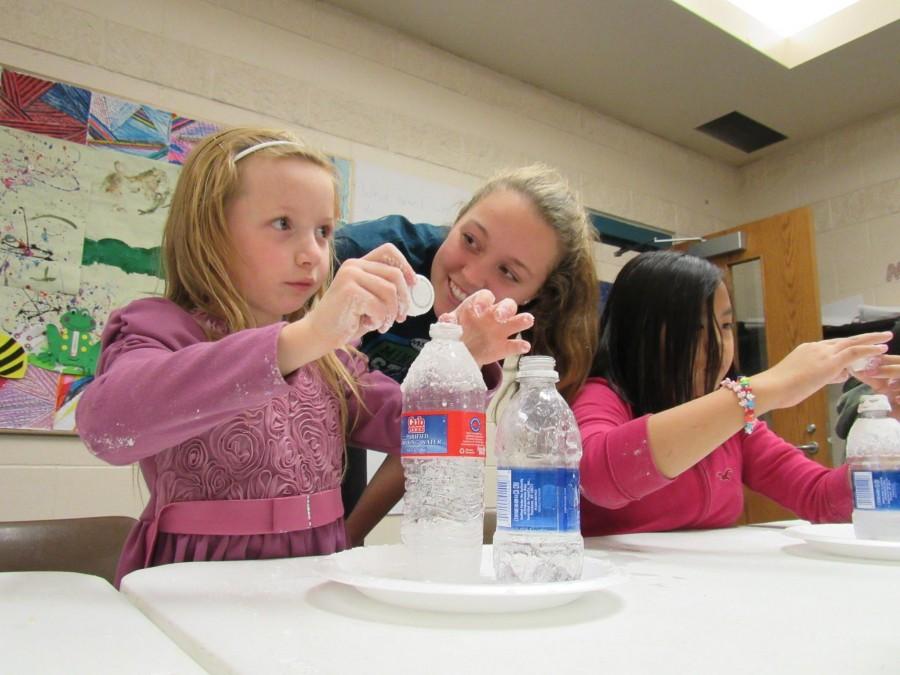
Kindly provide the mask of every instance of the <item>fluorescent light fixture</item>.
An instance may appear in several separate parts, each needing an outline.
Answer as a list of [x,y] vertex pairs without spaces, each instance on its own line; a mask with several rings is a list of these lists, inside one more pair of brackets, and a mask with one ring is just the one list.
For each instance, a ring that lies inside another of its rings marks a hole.
[[727,0],[732,4],[759,21],[779,35],[786,38],[799,32],[817,23],[850,5],[856,4],[857,0]]
[[672,0],[788,68],[792,68],[886,25],[900,19],[900,2],[896,0]]

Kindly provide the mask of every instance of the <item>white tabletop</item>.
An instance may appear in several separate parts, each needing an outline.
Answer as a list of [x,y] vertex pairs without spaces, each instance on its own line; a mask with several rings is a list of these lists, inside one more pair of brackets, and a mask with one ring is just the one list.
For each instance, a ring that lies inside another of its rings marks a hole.
[[205,672],[105,580],[91,575],[58,572],[0,572],[0,672],[79,675],[182,674],[197,674]]
[[456,614],[404,609],[374,601],[350,587],[320,579],[314,572],[315,559],[169,565],[135,572],[124,579],[122,592],[211,673],[386,673],[391,675],[433,673],[586,673],[597,674],[726,673],[900,673],[900,564],[833,557],[813,551],[807,544],[785,537],[779,529],[748,527],[715,531],[627,535],[588,540],[588,548],[605,552],[629,577],[623,584],[584,596],[563,607],[516,614]]

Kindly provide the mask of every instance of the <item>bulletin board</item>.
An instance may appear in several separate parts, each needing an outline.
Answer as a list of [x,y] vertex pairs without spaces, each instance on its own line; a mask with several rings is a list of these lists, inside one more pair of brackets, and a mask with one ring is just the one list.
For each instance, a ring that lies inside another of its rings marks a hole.
[[[181,166],[190,149],[203,137],[220,129],[219,125],[59,82],[42,79],[0,65],[0,331],[0,431],[63,433],[74,432],[74,412],[82,392],[91,384],[99,355],[100,336],[110,311],[136,298],[162,294],[164,287],[159,265],[161,236]],[[353,164],[347,159],[331,157],[342,179],[342,213],[349,214]]]

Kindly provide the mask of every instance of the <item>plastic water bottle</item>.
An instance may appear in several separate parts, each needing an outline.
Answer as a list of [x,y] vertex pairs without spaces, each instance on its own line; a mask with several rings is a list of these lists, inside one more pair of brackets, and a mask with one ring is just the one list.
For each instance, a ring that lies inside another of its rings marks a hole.
[[476,580],[479,575],[483,540],[486,389],[480,369],[461,340],[462,328],[455,324],[437,323],[430,326],[430,339],[411,366],[401,386],[403,395],[402,460],[406,484],[401,537],[412,557],[413,575],[427,580],[459,582]]
[[900,541],[900,422],[890,416],[890,405],[886,396],[882,395],[861,396],[856,419],[848,435],[846,449],[853,490],[854,508],[852,516],[856,537],[862,539]]
[[517,377],[519,389],[509,401],[498,422],[495,444],[497,463],[497,528],[493,541],[493,561],[497,581],[546,582],[581,579],[584,545],[580,530],[579,484],[579,463],[582,453],[581,438],[573,413],[555,387],[558,378],[553,357],[545,356],[521,357]]

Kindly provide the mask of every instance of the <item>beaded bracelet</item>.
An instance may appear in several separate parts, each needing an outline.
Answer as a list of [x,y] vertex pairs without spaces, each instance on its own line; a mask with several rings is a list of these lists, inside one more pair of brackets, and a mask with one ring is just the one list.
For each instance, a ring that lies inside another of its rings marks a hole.
[[750,385],[750,378],[745,376],[740,376],[736,381],[726,378],[721,382],[720,387],[727,388],[734,392],[737,396],[739,405],[743,408],[744,416],[744,421],[743,430],[746,434],[750,434],[753,430],[757,422],[755,411],[755,396]]

